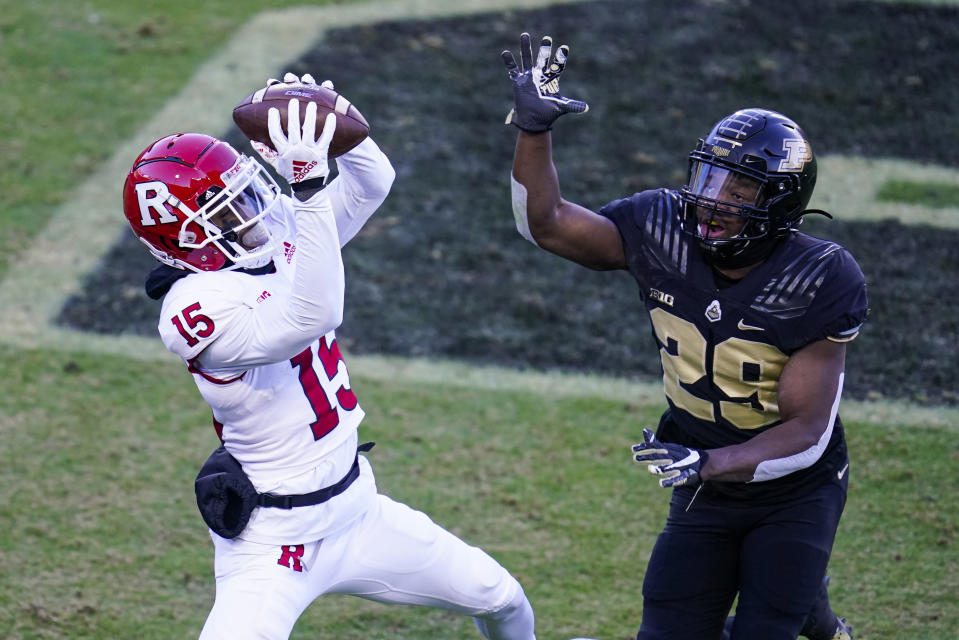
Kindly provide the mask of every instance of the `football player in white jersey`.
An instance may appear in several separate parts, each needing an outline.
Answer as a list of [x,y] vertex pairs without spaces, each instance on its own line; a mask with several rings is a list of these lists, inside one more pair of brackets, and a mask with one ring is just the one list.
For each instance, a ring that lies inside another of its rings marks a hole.
[[[269,131],[276,150],[256,148],[290,184],[293,196],[285,195],[259,163],[214,137],[191,133],[171,135],[152,143],[136,160],[124,183],[124,211],[136,235],[161,263],[146,281],[149,295],[163,300],[158,329],[165,346],[183,359],[210,408],[223,446],[212,456],[197,480],[197,499],[215,546],[216,600],[201,633],[201,639],[287,638],[299,616],[315,598],[326,593],[350,594],[384,603],[429,605],[474,617],[481,635],[492,640],[534,640],[534,613],[518,581],[488,554],[454,536],[420,512],[377,493],[371,465],[358,451],[357,429],[364,415],[355,395],[334,332],[341,322],[344,302],[344,270],[340,251],[386,198],[395,174],[388,159],[370,138],[336,159],[339,176],[329,181],[328,149],[336,125],[333,114],[317,126],[315,105],[310,105],[301,127],[297,100],[290,100],[287,131],[283,131],[277,109],[270,112]],[[284,82],[316,83],[311,76],[286,75]]]

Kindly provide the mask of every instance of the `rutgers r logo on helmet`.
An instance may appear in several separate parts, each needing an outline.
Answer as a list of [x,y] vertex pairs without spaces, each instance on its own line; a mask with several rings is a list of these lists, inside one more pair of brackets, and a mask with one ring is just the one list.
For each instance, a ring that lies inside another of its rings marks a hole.
[[227,143],[203,134],[186,133],[166,136],[147,147],[136,160],[126,179],[123,192],[124,213],[134,233],[158,260],[172,267],[194,271],[209,271],[261,266],[269,261],[275,251],[274,241],[262,219],[279,203],[280,189],[260,164],[248,156],[241,155]]
[[166,184],[160,181],[150,181],[135,184],[134,187],[140,212],[140,224],[146,227],[162,224],[175,223],[179,220],[165,205],[169,203],[171,207],[175,207],[180,203],[172,197]]

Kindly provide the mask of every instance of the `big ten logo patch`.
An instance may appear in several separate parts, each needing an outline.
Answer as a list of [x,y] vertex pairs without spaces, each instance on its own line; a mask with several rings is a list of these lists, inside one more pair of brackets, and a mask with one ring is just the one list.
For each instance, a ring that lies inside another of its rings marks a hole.
[[291,569],[297,572],[302,572],[303,568],[302,559],[305,549],[304,545],[289,545],[281,546],[281,554],[277,564]]

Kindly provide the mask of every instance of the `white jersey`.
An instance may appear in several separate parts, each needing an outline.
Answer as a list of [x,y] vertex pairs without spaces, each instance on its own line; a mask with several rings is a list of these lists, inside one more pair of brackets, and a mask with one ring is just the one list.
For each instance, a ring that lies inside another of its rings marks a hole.
[[[167,347],[186,361],[199,390],[212,409],[217,433],[260,493],[303,494],[334,484],[350,470],[356,453],[357,428],[365,415],[352,389],[347,369],[333,333],[343,318],[344,276],[340,250],[359,230],[385,198],[395,174],[387,158],[370,138],[336,160],[340,174],[320,194],[304,204],[285,196],[265,221],[278,246],[273,273],[226,271],[195,273],[175,281],[163,300],[158,332]],[[361,455],[361,475],[347,491],[323,504],[292,509],[257,508],[241,537],[254,542],[278,544],[319,539],[343,527],[365,512],[376,492],[371,469]]]

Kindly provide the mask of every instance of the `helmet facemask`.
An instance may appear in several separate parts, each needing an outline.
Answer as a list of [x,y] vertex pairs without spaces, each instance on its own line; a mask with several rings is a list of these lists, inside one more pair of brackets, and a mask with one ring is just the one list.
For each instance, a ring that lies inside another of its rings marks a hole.
[[[802,220],[802,205],[794,200],[798,179],[793,176],[769,176],[760,171],[751,171],[737,165],[728,165],[698,157],[695,151],[690,158],[689,183],[680,190],[683,203],[683,230],[697,238],[707,262],[721,268],[735,269],[755,264],[765,259],[788,230],[799,225]],[[735,233],[726,233],[731,227]]]
[[749,264],[762,258],[753,259],[757,245],[762,245],[769,235],[770,229],[768,208],[764,206],[766,185],[760,177],[694,158],[690,163],[689,182],[681,191],[684,207],[684,230],[697,238],[707,260],[715,266],[733,268]]
[[187,249],[201,249],[211,244],[226,255],[232,264],[225,266],[224,270],[262,266],[268,263],[275,253],[275,245],[272,237],[262,220],[279,201],[279,189],[275,182],[259,163],[247,156],[239,156],[232,167],[220,175],[224,187],[212,186],[196,197],[197,209],[192,211],[182,202],[178,207],[187,216],[180,228],[178,239],[180,247]]

